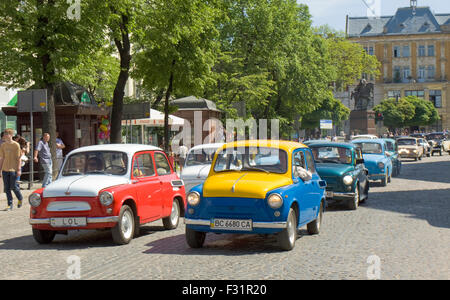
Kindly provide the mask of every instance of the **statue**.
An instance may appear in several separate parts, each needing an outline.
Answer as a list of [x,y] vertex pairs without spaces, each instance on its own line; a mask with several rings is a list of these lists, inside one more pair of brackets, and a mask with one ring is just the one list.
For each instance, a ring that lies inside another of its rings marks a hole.
[[374,84],[370,83],[367,83],[366,79],[361,79],[359,84],[351,94],[351,98],[355,100],[355,110],[360,111],[367,111],[368,107],[372,102],[373,104],[374,96]]

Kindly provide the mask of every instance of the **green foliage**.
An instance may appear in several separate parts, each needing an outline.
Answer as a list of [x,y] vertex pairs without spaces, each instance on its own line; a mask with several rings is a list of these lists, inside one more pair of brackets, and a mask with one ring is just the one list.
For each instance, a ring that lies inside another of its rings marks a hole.
[[301,127],[304,129],[310,129],[319,128],[320,124],[320,120],[332,120],[334,124],[338,124],[343,121],[348,119],[350,113],[350,109],[343,105],[339,100],[335,99],[331,93],[320,106],[310,114],[304,116],[301,121]]
[[411,126],[423,126],[435,124],[439,119],[438,112],[431,102],[414,96],[408,96],[410,97],[400,98],[398,102],[394,99],[388,99],[383,101],[378,105],[373,108],[376,113],[382,113],[384,118],[383,121],[385,126],[392,128],[399,128]]

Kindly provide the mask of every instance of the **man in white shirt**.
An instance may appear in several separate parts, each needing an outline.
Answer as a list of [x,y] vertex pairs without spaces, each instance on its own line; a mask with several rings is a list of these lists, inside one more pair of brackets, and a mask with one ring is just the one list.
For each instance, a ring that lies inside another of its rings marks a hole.
[[180,146],[178,150],[178,158],[180,166],[180,173],[182,170],[183,166],[184,166],[188,151],[188,148],[181,142],[180,141]]

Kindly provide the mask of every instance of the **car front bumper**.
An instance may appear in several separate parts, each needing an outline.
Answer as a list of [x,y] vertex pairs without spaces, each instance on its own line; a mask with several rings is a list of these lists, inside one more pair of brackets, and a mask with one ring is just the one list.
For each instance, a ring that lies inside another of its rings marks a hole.
[[[80,227],[64,227],[67,228],[82,229],[99,228],[104,227],[102,226],[109,227],[106,225],[110,225],[113,223],[117,223],[120,217],[116,216],[109,216],[107,217],[87,217],[86,220],[86,226]],[[29,223],[30,225],[39,226],[44,226],[50,228],[54,230],[60,229],[61,228],[51,226],[51,218],[42,218],[38,219],[34,218],[35,219],[31,218],[29,219]]]
[[386,175],[384,174],[369,174],[368,176],[369,180],[384,180]]
[[338,200],[347,200],[354,199],[356,194],[353,192],[328,192],[327,190],[327,199]]

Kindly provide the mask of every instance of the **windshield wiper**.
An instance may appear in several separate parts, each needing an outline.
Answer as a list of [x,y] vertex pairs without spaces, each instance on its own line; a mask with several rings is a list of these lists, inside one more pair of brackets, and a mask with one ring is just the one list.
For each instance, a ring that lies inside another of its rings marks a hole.
[[243,168],[239,171],[260,171],[268,173],[270,173],[270,172],[266,170],[261,168],[247,167],[245,168]]

